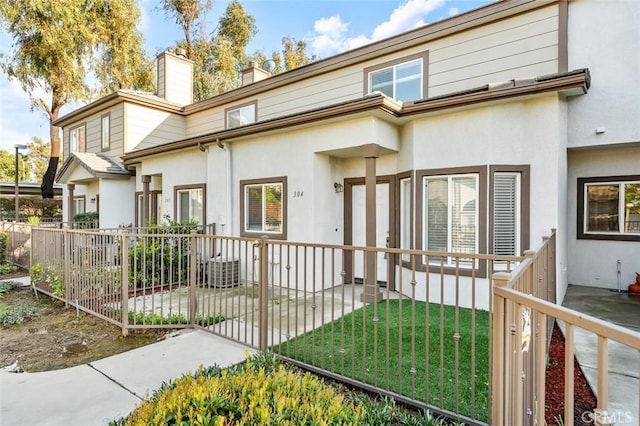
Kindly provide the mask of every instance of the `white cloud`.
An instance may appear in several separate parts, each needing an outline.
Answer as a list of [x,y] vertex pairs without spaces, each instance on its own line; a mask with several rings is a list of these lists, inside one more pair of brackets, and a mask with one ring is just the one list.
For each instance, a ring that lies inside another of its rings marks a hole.
[[377,25],[370,36],[362,34],[352,36],[348,35],[349,24],[342,21],[339,15],[318,19],[314,25],[314,32],[307,38],[313,54],[322,58],[351,49],[425,25],[425,18],[428,14],[441,7],[445,4],[445,0],[407,0],[395,9],[390,15],[388,20]]
[[377,40],[395,35],[413,28],[420,22],[424,22],[423,19],[429,13],[443,6],[445,0],[409,0],[394,10],[391,15],[389,20],[378,25],[374,30],[372,36],[372,40]]
[[456,7],[451,7],[450,9],[449,7],[448,15],[449,17],[454,16],[458,14],[459,14],[459,9]]

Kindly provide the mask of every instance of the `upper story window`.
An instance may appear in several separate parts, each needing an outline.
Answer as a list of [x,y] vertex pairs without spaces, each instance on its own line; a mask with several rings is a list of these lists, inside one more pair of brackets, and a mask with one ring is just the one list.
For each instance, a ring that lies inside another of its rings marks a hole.
[[242,198],[241,205],[242,229],[241,236],[251,236],[268,235],[272,238],[286,238],[286,177],[280,177],[277,178],[241,181]]
[[106,114],[101,117],[101,147],[102,151],[106,151],[110,149],[110,115]]
[[70,152],[85,152],[86,148],[85,143],[85,138],[86,128],[84,124],[71,129],[69,133],[70,148]]
[[182,222],[190,220],[195,220],[198,224],[205,225],[205,187],[203,183],[202,185],[182,186],[175,186],[175,217],[178,222]]
[[421,54],[412,56],[365,69],[365,78],[366,84],[365,93],[380,92],[399,101],[411,101],[426,98],[426,66],[428,56],[426,52]]
[[257,122],[256,121],[257,110],[256,107],[257,103],[255,101],[250,103],[235,107],[230,108],[225,110],[225,116],[226,124],[225,128],[230,129]]
[[578,238],[589,239],[625,240],[640,241],[640,175],[626,176],[595,178],[578,178]]

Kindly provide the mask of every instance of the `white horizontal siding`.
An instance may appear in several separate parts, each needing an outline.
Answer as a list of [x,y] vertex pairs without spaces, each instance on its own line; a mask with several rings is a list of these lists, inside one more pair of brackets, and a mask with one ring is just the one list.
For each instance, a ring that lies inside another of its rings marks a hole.
[[430,46],[429,89],[429,96],[436,96],[470,88],[484,84],[517,78],[537,76],[557,72],[558,68],[558,9],[555,5],[480,27],[439,40]]
[[109,151],[103,153],[116,161],[116,162],[120,162],[120,158],[124,152],[124,105],[120,104],[110,109],[110,128],[111,134],[110,147]]
[[281,87],[229,104],[194,114],[187,118],[187,136],[191,137],[224,129],[224,109],[234,105],[254,101],[258,103],[257,116],[259,121],[302,112],[362,97],[364,86],[364,68],[399,59],[418,53],[429,52],[428,77],[429,97],[472,88],[490,83],[554,73],[558,71],[558,5],[551,5],[427,42],[410,48],[397,51],[384,56]]
[[146,148],[185,138],[185,125],[184,118],[171,113],[131,104],[126,104],[125,111],[127,126],[126,145],[125,150],[130,151],[136,149]]

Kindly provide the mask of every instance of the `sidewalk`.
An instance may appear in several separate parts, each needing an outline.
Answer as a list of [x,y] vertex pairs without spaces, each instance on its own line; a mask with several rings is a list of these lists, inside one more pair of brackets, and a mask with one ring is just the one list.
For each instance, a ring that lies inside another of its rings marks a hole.
[[225,367],[244,361],[247,349],[251,354],[257,351],[204,331],[187,330],[176,337],[84,365],[66,369],[37,373],[14,373],[0,372],[0,422],[1,426],[44,425],[103,425],[130,413],[146,394],[158,388],[162,383],[180,377],[183,373],[193,372],[200,366],[218,365]]

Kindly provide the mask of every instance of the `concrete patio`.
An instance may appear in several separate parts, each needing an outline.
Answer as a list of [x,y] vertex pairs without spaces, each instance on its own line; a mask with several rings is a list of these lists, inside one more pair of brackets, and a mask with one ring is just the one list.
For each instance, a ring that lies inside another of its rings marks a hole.
[[[613,418],[616,424],[623,424],[636,425],[640,424],[639,399],[640,379],[639,375],[640,357],[637,351],[616,342],[610,341],[608,346],[609,356],[609,413]],[[640,296],[606,289],[573,285],[569,285],[563,302],[563,306],[577,311],[618,325],[640,333]],[[575,354],[588,382],[595,394],[597,383],[597,336],[576,327],[574,331],[575,341]],[[564,324],[559,324],[561,328],[564,333]]]

